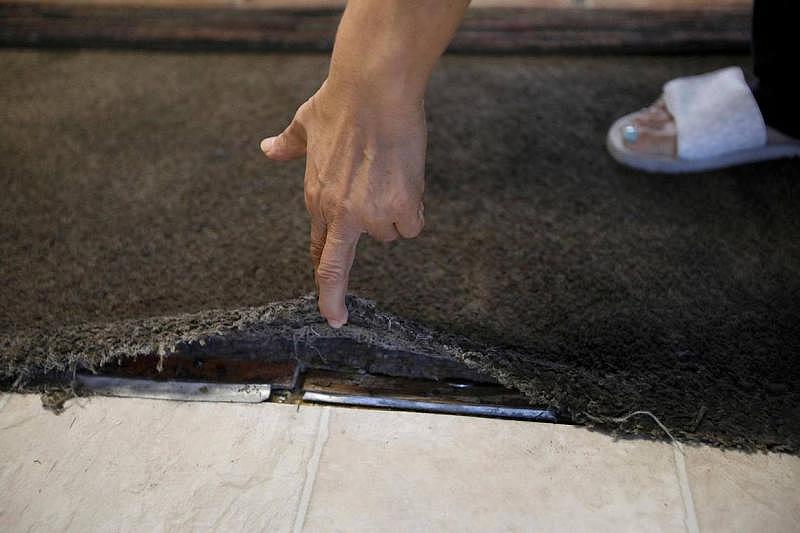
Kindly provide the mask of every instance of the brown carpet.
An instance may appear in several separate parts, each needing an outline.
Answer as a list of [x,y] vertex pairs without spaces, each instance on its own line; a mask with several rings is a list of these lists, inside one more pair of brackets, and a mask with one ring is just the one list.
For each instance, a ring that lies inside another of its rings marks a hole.
[[[687,177],[651,177],[617,166],[604,152],[605,130],[614,118],[655,98],[664,80],[744,61],[743,57],[446,57],[434,76],[428,100],[430,134],[425,233],[416,240],[385,245],[363,240],[352,276],[351,292],[374,300],[381,309],[485,347],[476,364],[581,422],[587,415],[618,416],[635,409],[651,410],[682,436],[719,444],[796,451],[800,448],[800,364],[800,162],[782,161]],[[278,166],[265,160],[257,148],[263,135],[279,131],[326,74],[325,56],[0,51],[0,186],[0,347],[0,373],[7,384],[19,371],[15,340],[75,325],[216,309],[232,310],[295,297],[313,290],[307,250],[307,220],[302,201],[302,161]]]

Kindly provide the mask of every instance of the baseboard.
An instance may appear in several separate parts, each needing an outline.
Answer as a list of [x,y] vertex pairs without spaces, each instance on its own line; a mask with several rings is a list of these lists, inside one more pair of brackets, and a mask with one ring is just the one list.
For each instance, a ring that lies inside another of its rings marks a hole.
[[[327,51],[331,50],[341,10],[336,9],[290,10],[280,9],[270,10],[218,8],[155,8],[24,3],[0,4],[0,46],[25,47],[115,48],[182,50],[281,51]],[[744,52],[749,48],[750,11],[745,9],[703,10],[556,9],[520,9],[487,8],[471,9],[447,51],[457,53],[618,53],[622,54]]]

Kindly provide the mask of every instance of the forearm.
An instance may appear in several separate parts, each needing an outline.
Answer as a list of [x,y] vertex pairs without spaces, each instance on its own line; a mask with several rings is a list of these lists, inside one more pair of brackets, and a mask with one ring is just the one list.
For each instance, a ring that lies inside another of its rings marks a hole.
[[422,100],[431,71],[459,25],[470,0],[350,0],[340,23],[332,58],[328,82],[338,90],[370,95],[382,100],[412,102]]

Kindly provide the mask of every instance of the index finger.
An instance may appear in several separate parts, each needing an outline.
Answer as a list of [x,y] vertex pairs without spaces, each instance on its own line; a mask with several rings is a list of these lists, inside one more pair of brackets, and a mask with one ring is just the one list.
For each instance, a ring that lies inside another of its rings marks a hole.
[[319,290],[319,306],[320,312],[327,320],[330,326],[338,328],[347,323],[348,315],[345,302],[350,270],[355,258],[356,246],[362,232],[346,222],[335,221],[328,225],[324,246],[316,273]]

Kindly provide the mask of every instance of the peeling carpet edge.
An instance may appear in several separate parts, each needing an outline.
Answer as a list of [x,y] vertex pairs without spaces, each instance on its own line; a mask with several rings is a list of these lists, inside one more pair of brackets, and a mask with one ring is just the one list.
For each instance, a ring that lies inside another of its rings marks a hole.
[[[605,413],[594,411],[592,399],[585,392],[585,382],[598,378],[589,371],[540,358],[524,357],[539,368],[537,375],[519,376],[509,363],[516,355],[509,349],[478,344],[469,339],[442,332],[379,310],[374,302],[350,294],[346,300],[351,315],[347,326],[337,330],[326,325],[317,312],[315,295],[311,294],[299,298],[271,303],[263,306],[224,310],[213,310],[150,318],[72,325],[50,330],[33,330],[0,334],[0,391],[63,391],[78,368],[95,369],[115,360],[157,355],[166,358],[181,346],[196,344],[203,345],[210,339],[244,336],[267,343],[275,340],[290,341],[295,351],[312,347],[315,339],[344,339],[388,350],[397,350],[424,355],[447,356],[526,395],[532,405],[557,412],[560,420],[577,424],[621,437],[646,437],[669,441],[657,423],[647,418],[619,420],[621,413]],[[679,428],[669,428],[680,441],[753,451],[768,449],[763,443],[706,432],[700,433]],[[779,451],[797,453],[792,445]]]

